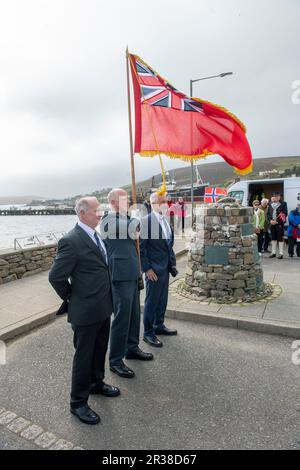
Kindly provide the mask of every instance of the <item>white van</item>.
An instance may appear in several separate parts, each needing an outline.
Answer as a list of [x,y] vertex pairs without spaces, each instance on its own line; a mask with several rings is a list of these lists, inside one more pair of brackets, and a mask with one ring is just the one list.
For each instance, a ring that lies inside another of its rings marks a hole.
[[270,200],[273,192],[278,192],[283,195],[283,199],[287,202],[288,212],[296,208],[297,204],[300,200],[300,177],[290,177],[288,178],[268,179],[246,180],[242,180],[230,186],[227,190],[229,196],[239,199],[244,206],[252,206],[252,202],[256,199],[260,200],[265,197]]

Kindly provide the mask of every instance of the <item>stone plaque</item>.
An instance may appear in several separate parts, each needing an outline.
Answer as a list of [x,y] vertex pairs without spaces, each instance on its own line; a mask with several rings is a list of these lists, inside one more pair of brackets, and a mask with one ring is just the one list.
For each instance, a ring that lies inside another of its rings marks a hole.
[[228,265],[229,259],[229,249],[228,247],[220,246],[205,246],[204,256],[205,258],[205,263],[209,265]]
[[254,231],[253,226],[253,225],[249,223],[247,224],[242,224],[241,226],[241,230],[242,236],[248,236],[252,235]]

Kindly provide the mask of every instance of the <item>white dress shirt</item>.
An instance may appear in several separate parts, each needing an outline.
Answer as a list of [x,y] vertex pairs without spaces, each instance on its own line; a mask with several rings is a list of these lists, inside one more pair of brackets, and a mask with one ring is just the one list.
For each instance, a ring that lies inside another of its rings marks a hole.
[[96,233],[99,240],[101,246],[105,254],[106,260],[106,264],[108,259],[107,257],[107,253],[105,245],[98,232],[94,229],[93,229],[79,220],[78,223],[78,224],[87,234],[92,240],[97,247],[97,243],[95,239],[95,233]]
[[155,211],[153,211],[153,213],[157,219],[162,229],[164,236],[165,239],[170,239],[172,235],[172,231],[170,226],[166,218],[161,214]]

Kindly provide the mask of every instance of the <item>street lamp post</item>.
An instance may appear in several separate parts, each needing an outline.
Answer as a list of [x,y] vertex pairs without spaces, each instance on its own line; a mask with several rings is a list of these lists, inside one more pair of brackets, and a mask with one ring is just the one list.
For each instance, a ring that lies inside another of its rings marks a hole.
[[[193,95],[193,83],[203,80],[205,80],[215,78],[222,78],[226,76],[231,75],[234,73],[232,72],[225,72],[227,73],[222,73],[218,75],[210,76],[197,79],[190,80],[190,95],[191,99]],[[191,163],[191,196],[192,216],[192,227],[194,223],[194,163],[192,158]]]

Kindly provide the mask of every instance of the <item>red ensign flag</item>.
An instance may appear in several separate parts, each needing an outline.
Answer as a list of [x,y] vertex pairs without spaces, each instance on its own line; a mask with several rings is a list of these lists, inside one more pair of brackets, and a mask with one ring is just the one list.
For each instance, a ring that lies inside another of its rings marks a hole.
[[145,156],[152,156],[162,153],[174,158],[186,160],[197,159],[213,154],[218,154],[239,173],[244,174],[252,172],[252,154],[245,133],[245,126],[233,114],[221,107],[197,98],[191,98],[175,89],[172,85],[160,76],[149,66],[136,55],[129,54],[129,58],[133,82],[135,106],[135,152]]

